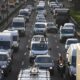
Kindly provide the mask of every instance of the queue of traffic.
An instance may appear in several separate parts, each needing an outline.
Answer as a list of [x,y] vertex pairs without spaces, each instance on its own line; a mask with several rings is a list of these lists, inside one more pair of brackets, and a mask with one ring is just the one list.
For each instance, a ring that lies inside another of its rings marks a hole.
[[[78,38],[76,38],[76,32],[74,23],[70,22],[70,10],[68,8],[64,8],[64,5],[62,3],[51,1],[53,2],[48,1],[47,5],[51,12],[51,13],[55,19],[55,21],[47,22],[46,18],[47,14],[46,4],[45,1],[38,1],[35,10],[32,5],[26,5],[28,6],[24,8],[19,10],[19,13],[16,18],[15,16],[12,20],[12,23],[10,28],[1,32],[0,33],[0,74],[1,72],[0,76],[1,80],[4,76],[7,76],[9,72],[10,72],[12,68],[13,54],[17,51],[19,50],[20,36],[24,37],[26,34],[26,23],[30,22],[29,21],[29,19],[33,11],[37,12],[36,13],[36,20],[34,24],[33,26],[32,24],[33,32],[33,36],[30,43],[30,46],[27,47],[27,49],[29,52],[29,61],[31,65],[30,66],[28,69],[21,69],[18,76],[18,80],[34,80],[32,79],[41,80],[50,80],[51,76],[54,76],[54,68],[55,64],[52,57],[51,58],[50,52],[52,49],[52,48],[48,46],[48,42],[47,33],[51,33],[55,34],[55,33],[59,34],[59,38],[60,42],[65,42],[65,47],[64,45],[66,56],[65,63],[61,60],[63,59],[59,59],[57,66],[57,69],[61,75],[61,77],[65,78],[66,77],[66,73],[68,75],[70,80],[72,80],[76,78],[76,62],[78,50],[80,46]],[[61,55],[60,56],[61,58]],[[65,77],[64,76],[65,74]]]

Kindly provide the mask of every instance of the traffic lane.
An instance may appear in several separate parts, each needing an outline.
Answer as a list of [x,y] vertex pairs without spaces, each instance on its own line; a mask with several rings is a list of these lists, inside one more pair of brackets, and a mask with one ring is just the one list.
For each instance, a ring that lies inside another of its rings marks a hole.
[[[27,48],[30,47],[32,36],[33,38],[33,27],[32,26],[35,22],[36,13],[34,12],[33,12],[29,21],[29,23],[27,23],[26,32],[27,32],[26,35],[29,36],[25,38],[27,39],[28,37],[28,41],[26,46],[26,53],[25,51],[24,56],[22,68],[23,70],[25,68],[26,69],[31,66],[29,62],[29,50]],[[29,33],[29,34],[28,35],[28,33]]]
[[49,47],[53,49],[50,51],[50,53],[54,58],[55,61],[58,57],[59,53],[61,53],[65,59],[65,54],[66,56],[65,52],[65,48],[64,45],[65,47],[64,43],[60,43],[59,38],[59,34],[47,34],[48,36],[49,43]]
[[[26,46],[28,45],[30,39],[31,40],[30,34],[32,33],[30,31],[31,31],[31,27],[30,26],[31,26],[34,20],[33,20],[33,15],[31,16],[32,17],[32,19],[31,18],[29,23],[26,23],[26,36],[25,37],[20,37],[20,48],[19,48],[19,51],[15,53],[14,53],[14,55],[13,55],[13,64],[12,64],[12,70],[9,75],[8,75],[7,80],[17,80],[17,77],[21,68],[23,68],[29,66],[29,61],[28,61],[28,53],[26,54]],[[30,31],[29,30],[30,30]],[[25,57],[26,56],[26,57]]]

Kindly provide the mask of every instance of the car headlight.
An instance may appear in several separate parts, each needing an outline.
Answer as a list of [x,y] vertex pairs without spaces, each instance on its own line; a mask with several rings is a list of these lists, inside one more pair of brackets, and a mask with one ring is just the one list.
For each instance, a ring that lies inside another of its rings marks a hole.
[[6,65],[2,65],[1,68],[6,68],[8,66]]
[[50,67],[48,68],[51,70],[54,68]]

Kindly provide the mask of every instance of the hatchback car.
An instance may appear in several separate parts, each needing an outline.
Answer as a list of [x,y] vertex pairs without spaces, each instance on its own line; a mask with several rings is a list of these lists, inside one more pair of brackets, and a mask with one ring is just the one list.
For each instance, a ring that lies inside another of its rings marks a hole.
[[52,32],[56,33],[57,32],[57,28],[55,24],[52,22],[48,22],[47,25],[47,32],[53,33]]
[[75,44],[80,42],[79,41],[77,38],[69,38],[68,40],[67,38],[65,45],[65,49],[68,49],[71,44]]
[[54,64],[53,60],[50,55],[39,55],[35,58],[34,63],[34,64],[40,68],[41,69],[46,69],[50,70],[51,75],[54,71]]

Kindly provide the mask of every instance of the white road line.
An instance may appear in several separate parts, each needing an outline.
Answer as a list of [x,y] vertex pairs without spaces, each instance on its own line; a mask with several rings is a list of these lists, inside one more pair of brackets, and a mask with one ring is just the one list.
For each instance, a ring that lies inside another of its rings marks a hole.
[[59,48],[59,46],[56,47]]
[[57,43],[57,40],[54,41]]
[[26,53],[25,51],[24,55],[28,54]]
[[25,47],[28,48],[28,45]]
[[30,42],[30,40],[27,41]]
[[22,61],[22,65],[24,65],[24,61]]

